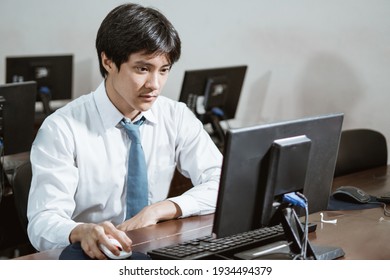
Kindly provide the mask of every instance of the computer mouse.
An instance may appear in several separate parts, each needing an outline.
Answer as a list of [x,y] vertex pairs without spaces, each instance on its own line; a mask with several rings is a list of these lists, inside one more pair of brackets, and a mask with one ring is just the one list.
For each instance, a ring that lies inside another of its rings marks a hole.
[[371,196],[364,191],[357,187],[353,186],[342,186],[338,188],[332,194],[335,199],[350,202],[360,203],[362,204],[367,203],[371,200]]
[[99,247],[104,254],[110,259],[125,259],[131,256],[132,254],[132,252],[126,252],[122,247],[118,240],[117,240],[113,238],[109,238],[110,242],[115,246],[117,247],[120,252],[119,256],[113,254],[105,245],[101,244],[99,244]]

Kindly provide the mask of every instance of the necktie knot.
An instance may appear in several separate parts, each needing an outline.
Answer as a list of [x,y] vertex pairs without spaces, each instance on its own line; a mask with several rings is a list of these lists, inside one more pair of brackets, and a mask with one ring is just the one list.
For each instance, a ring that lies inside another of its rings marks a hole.
[[121,122],[122,126],[124,127],[127,134],[132,141],[133,142],[139,144],[141,143],[140,138],[140,134],[139,127],[144,123],[145,119],[143,116],[142,118],[134,123],[129,122],[123,119]]

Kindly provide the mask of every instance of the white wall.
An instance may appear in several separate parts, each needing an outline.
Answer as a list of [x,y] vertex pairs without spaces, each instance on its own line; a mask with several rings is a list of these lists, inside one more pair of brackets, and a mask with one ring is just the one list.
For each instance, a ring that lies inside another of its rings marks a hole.
[[[163,94],[175,99],[179,96],[184,70],[245,64],[249,66],[236,119],[232,124],[238,126],[333,112],[345,112],[344,128],[365,127],[380,130],[390,139],[389,111],[390,97],[390,0],[252,0],[198,0],[194,1],[174,0],[149,0],[136,2],[157,7],[170,19],[180,33],[183,45],[181,59],[174,67]],[[103,18],[113,7],[125,1],[70,0],[66,1],[46,0],[0,0],[0,83],[4,83],[5,73],[5,57],[13,55],[32,55],[70,53],[75,54],[74,81],[74,96],[88,93],[98,85],[101,79],[94,44],[96,32]]]

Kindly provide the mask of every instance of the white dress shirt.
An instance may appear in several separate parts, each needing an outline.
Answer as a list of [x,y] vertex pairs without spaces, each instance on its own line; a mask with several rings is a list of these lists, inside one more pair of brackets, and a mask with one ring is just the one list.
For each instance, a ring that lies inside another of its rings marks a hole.
[[[78,98],[58,110],[45,119],[32,146],[31,155],[33,174],[28,206],[28,235],[33,246],[40,251],[69,245],[69,234],[78,223],[98,223],[109,220],[116,226],[125,220],[126,207],[125,198],[126,192],[125,183],[129,147],[131,142],[122,127],[118,124],[123,116],[109,100],[103,81],[96,91]],[[194,187],[180,196],[170,199],[179,205],[184,217],[212,213],[215,209],[222,162],[222,155],[198,120],[185,104],[171,100],[163,96],[159,96],[150,110],[142,113],[146,120],[140,128],[141,140],[145,154],[148,171],[149,197],[150,204],[166,199],[176,166],[181,173],[190,178]]]

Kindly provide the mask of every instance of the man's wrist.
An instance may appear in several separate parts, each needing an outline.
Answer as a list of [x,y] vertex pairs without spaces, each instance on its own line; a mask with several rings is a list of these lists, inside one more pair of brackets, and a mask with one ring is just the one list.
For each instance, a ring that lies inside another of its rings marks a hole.
[[81,224],[76,225],[70,233],[69,236],[69,242],[72,243],[78,242],[81,241],[82,233],[88,225],[83,223]]
[[150,205],[148,210],[152,212],[150,213],[155,217],[157,221],[160,221],[174,219],[180,216],[181,216],[181,210],[179,206],[175,203],[169,200],[165,200],[160,202]]

